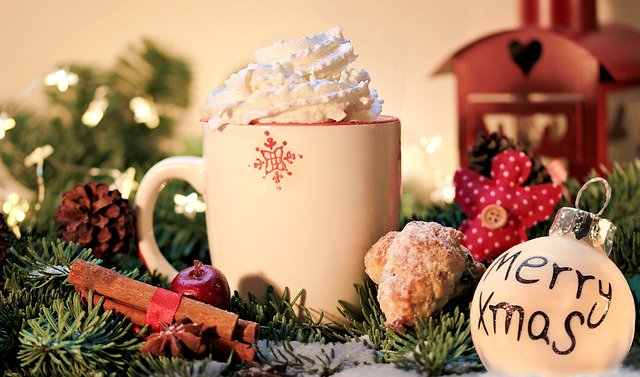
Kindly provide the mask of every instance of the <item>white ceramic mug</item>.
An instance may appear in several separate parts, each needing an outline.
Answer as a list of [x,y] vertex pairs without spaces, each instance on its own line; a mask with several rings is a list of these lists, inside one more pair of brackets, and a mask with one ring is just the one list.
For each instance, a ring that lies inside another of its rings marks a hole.
[[250,291],[260,296],[270,284],[279,292],[288,286],[292,294],[305,290],[302,304],[313,310],[322,310],[330,317],[337,313],[338,299],[356,305],[359,300],[352,284],[361,282],[364,275],[363,257],[368,248],[387,232],[397,228],[399,216],[400,182],[400,121],[396,118],[382,116],[375,122],[301,124],[226,125],[213,131],[203,122],[203,157],[171,157],[160,162],[148,171],[139,186],[135,203],[137,208],[139,245],[141,256],[149,269],[173,279],[177,272],[160,253],[153,232],[153,210],[159,192],[167,181],[175,178],[187,181],[205,197],[207,233],[212,263],[224,273],[232,289],[244,294]]

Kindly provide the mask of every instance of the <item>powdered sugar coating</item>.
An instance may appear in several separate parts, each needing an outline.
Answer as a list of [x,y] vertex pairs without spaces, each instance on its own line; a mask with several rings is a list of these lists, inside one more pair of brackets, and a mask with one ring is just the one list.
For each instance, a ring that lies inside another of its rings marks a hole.
[[[386,317],[386,325],[391,328],[399,328],[404,325],[413,326],[416,317],[428,318],[437,310],[443,307],[450,298],[465,269],[467,252],[460,244],[463,234],[458,230],[432,222],[413,221],[407,224],[401,232],[394,236],[390,245],[385,237],[378,243],[389,244],[379,281],[378,296],[380,307]],[[365,261],[382,261],[380,246],[369,251],[378,257],[365,257]],[[367,271],[375,271],[377,266],[367,265]],[[370,275],[375,282],[374,276]]]
[[390,246],[399,232],[397,231],[391,231],[379,239],[369,250],[365,255],[364,264],[365,262],[365,271],[370,278],[377,284],[380,284],[383,269],[387,261],[387,252]]

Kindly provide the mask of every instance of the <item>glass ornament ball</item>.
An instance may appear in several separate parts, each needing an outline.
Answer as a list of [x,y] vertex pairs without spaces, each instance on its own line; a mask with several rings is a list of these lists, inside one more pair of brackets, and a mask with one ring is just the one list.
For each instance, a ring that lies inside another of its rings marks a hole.
[[635,308],[633,296],[625,278],[618,268],[608,257],[616,227],[607,220],[588,212],[573,208],[563,208],[558,211],[549,236],[533,239],[512,247],[493,261],[481,279],[475,291],[471,306],[470,319],[471,333],[474,345],[481,360],[488,371],[510,375],[566,375],[607,373],[619,367],[630,350],[635,331]]

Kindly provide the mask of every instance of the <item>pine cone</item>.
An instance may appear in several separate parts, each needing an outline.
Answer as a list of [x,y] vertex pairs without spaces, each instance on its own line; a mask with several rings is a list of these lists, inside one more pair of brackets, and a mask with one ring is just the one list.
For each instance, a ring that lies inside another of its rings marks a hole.
[[481,134],[475,141],[467,153],[468,168],[488,178],[491,178],[491,171],[492,161],[495,156],[503,151],[517,149],[515,144],[511,139],[496,132],[494,132],[488,135]]
[[135,234],[134,217],[127,200],[122,198],[118,190],[110,191],[107,184],[90,182],[84,185],[77,184],[72,190],[63,193],[61,203],[53,218],[60,226],[61,237],[65,240],[75,242],[84,247],[90,247],[96,257],[103,258],[111,253],[126,252],[130,241]]
[[191,358],[200,356],[206,351],[206,344],[201,336],[202,334],[202,325],[186,322],[165,325],[165,329],[148,337],[146,341],[140,349],[143,354],[152,354],[156,356],[161,356],[182,357]]
[[524,185],[526,186],[545,183],[551,183],[552,180],[545,167],[538,158],[512,141],[512,140],[498,132],[494,132],[488,135],[482,134],[477,138],[467,154],[468,168],[488,178],[491,178],[491,170],[493,158],[498,154],[506,150],[519,150],[525,153],[530,159],[532,163],[532,170],[527,180]]
[[551,177],[546,168],[540,160],[540,159],[525,150],[522,151],[530,158],[532,163],[531,172],[527,180],[524,184],[524,186],[534,185],[548,183],[552,183],[553,181]]
[[6,222],[4,214],[0,213],[0,266],[6,258],[6,253],[10,245],[11,231],[9,227]]

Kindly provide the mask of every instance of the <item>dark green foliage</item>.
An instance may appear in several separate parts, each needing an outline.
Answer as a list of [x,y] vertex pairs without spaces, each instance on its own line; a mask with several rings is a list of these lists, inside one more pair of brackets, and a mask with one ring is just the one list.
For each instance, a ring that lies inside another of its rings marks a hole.
[[94,374],[98,370],[107,368],[114,371],[123,371],[128,369],[132,356],[132,352],[137,351],[141,344],[141,339],[129,331],[131,324],[123,317],[114,315],[111,311],[101,311],[101,302],[94,306],[90,297],[87,305],[81,303],[80,294],[75,294],[66,300],[55,300],[51,307],[43,307],[40,317],[28,321],[28,326],[20,332],[20,347],[17,357],[22,368],[33,376],[56,376],[60,375],[77,376]]
[[[16,290],[8,290],[4,289],[0,294],[0,315],[2,326],[0,330],[0,353],[7,355],[15,355],[17,349],[18,333],[24,326],[28,320],[36,318],[41,314],[41,307],[50,307],[55,300],[68,298],[72,292],[55,286],[49,286],[41,288],[26,287]],[[4,361],[10,361],[12,357],[6,357]]]
[[163,377],[167,376],[176,377],[210,377],[225,376],[230,364],[206,358],[197,360],[189,360],[182,358],[156,357],[139,357],[128,372],[128,376],[136,376]]
[[[608,219],[617,226],[613,247],[610,257],[627,277],[640,273],[640,204],[640,159],[634,162],[622,165],[614,162],[613,168],[605,176],[611,187],[611,198],[601,217]],[[594,213],[599,212],[605,203],[606,197],[605,186],[597,182],[590,185],[584,190],[578,208]],[[574,207],[574,202],[582,183],[570,178],[565,187],[571,196],[562,203],[565,206]],[[595,173],[586,178],[596,177]]]
[[179,194],[186,196],[195,191],[189,184],[179,181],[174,181],[168,183],[159,196],[154,214],[154,230],[159,247],[165,256],[178,271],[192,265],[195,258],[208,264],[210,260],[204,213],[195,213],[192,218],[174,212],[174,195]]
[[[90,252],[71,245],[42,240],[38,242],[19,241],[10,251],[6,265],[2,269],[5,281],[0,298],[0,317],[21,331],[5,327],[0,334],[0,351],[7,357],[3,367],[10,374],[20,373],[42,361],[35,370],[55,374],[62,371],[54,359],[66,366],[67,358],[70,364],[63,370],[81,374],[88,366],[106,375],[127,373],[131,375],[224,375],[244,367],[234,364],[220,364],[208,359],[189,361],[178,359],[141,357],[136,351],[139,341],[127,328],[129,323],[121,318],[103,313],[96,308],[75,307],[73,289],[64,284],[68,267],[75,258],[92,259]],[[340,308],[347,324],[329,325],[321,323],[310,309],[297,305],[300,296],[292,297],[287,289],[281,295],[268,288],[264,300],[250,294],[245,300],[236,293],[232,299],[232,309],[243,318],[256,321],[261,325],[260,339],[269,339],[279,345],[275,359],[268,362],[273,366],[280,361],[301,373],[312,372],[328,375],[341,369],[329,350],[312,359],[298,353],[291,344],[295,341],[310,342],[346,341],[361,339],[379,352],[381,362],[393,362],[397,365],[433,375],[452,372],[452,367],[464,362],[463,370],[482,369],[471,346],[467,316],[468,301],[460,301],[450,305],[429,319],[417,321],[416,327],[401,333],[390,331],[384,325],[384,315],[378,306],[375,283],[366,281],[355,287],[360,297],[361,308],[356,309],[341,303]],[[70,328],[82,325],[78,317],[94,319],[95,329],[106,343],[86,344],[79,338],[67,338],[62,349],[45,353],[37,353],[51,336],[64,338]],[[416,219],[441,222],[456,227],[464,218],[455,204],[426,207]],[[128,340],[127,346],[108,351],[118,359],[102,365],[91,357],[79,365],[67,351],[80,348],[90,355],[114,344],[108,340],[113,336]],[[637,250],[637,221],[628,218],[628,224],[621,222],[617,243],[631,242],[632,250]],[[633,253],[626,253],[623,246],[619,251],[614,250],[611,257],[624,269],[631,271],[638,266]],[[167,198],[162,205],[168,217],[173,204]],[[536,226],[540,234],[548,230],[549,222]],[[569,192],[575,195],[577,184],[569,183]],[[166,195],[171,198],[176,191],[186,189],[181,187],[175,191],[167,190]],[[136,271],[124,271],[128,276],[138,276]],[[146,275],[139,278],[148,281],[155,279]],[[170,230],[156,229],[161,235]]]
[[[30,189],[37,191],[35,167],[26,167],[23,162],[25,157],[37,147],[49,144],[54,148],[54,152],[45,162],[43,173],[46,189],[45,200],[38,214],[30,210],[31,217],[25,224],[34,226],[39,235],[55,235],[56,226],[50,219],[58,205],[61,193],[72,188],[76,183],[84,183],[90,180],[111,183],[111,177],[89,175],[88,168],[95,167],[124,171],[129,167],[135,167],[139,173],[137,179],[153,164],[167,155],[166,144],[172,135],[178,109],[188,106],[191,80],[190,68],[183,59],[168,54],[151,41],[145,40],[140,44],[129,48],[118,60],[112,69],[101,69],[74,64],[66,64],[79,78],[78,84],[63,92],[54,87],[45,87],[50,107],[35,115],[33,111],[25,110],[11,114],[16,120],[16,127],[7,133],[0,147],[3,161],[17,180]],[[130,109],[130,100],[138,96],[154,100],[160,116],[160,124],[155,130],[136,122]],[[108,88],[105,97],[108,102],[103,118],[95,127],[84,126],[81,119],[99,87]],[[11,108],[5,104],[0,109]]]
[[403,217],[401,223],[400,230],[409,222],[414,220],[421,221],[429,221],[436,222],[442,225],[457,228],[461,225],[466,216],[463,212],[460,207],[452,203],[444,203],[427,206],[421,205],[416,202],[410,203],[403,203]]
[[620,220],[616,223],[618,228],[614,238],[614,242],[610,257],[613,262],[619,267],[625,276],[630,277],[636,274],[640,273],[640,216]]
[[429,375],[438,375],[444,373],[447,365],[460,358],[469,351],[471,343],[469,323],[466,315],[457,308],[451,313],[440,313],[427,319],[417,319],[414,330],[405,332],[388,332],[387,341],[383,350],[385,361],[392,362],[403,368],[414,369]]
[[0,328],[0,359],[4,360],[15,355],[19,339],[19,332],[22,327],[22,320],[23,316],[18,307],[13,303],[3,303],[0,307],[0,324],[3,324]]
[[374,345],[376,349],[381,349],[386,338],[387,329],[384,325],[385,318],[384,314],[380,308],[377,298],[377,286],[370,279],[365,279],[362,284],[356,284],[354,287],[358,293],[360,309],[355,309],[341,302],[338,309],[345,319],[348,322],[336,331],[336,336],[343,334],[342,340],[364,336],[368,336],[370,342]]
[[[79,75],[79,83],[65,92],[44,88],[49,102],[45,111],[22,110],[11,114],[17,124],[0,144],[0,153],[11,174],[26,187],[37,191],[35,167],[24,167],[23,159],[37,147],[50,144],[56,152],[44,162],[46,196],[41,210],[29,212],[31,217],[22,226],[23,239],[12,239],[6,261],[0,270],[0,375],[55,375],[208,376],[233,375],[248,365],[232,363],[231,359],[216,361],[210,355],[200,360],[141,356],[137,351],[142,341],[125,318],[102,310],[100,305],[86,304],[66,281],[70,265],[78,258],[111,266],[128,276],[156,285],[167,286],[168,282],[158,276],[140,275],[137,268],[145,270],[135,255],[118,255],[104,262],[93,257],[90,250],[56,241],[57,230],[51,216],[59,204],[62,192],[91,180],[111,183],[112,177],[89,175],[86,168],[117,169],[136,168],[138,181],[151,165],[168,155],[166,145],[172,136],[179,109],[188,106],[191,73],[186,62],[163,51],[149,40],[128,49],[109,70],[69,63],[70,70]],[[242,317],[260,323],[260,338],[278,346],[264,373],[278,373],[280,365],[301,374],[331,375],[341,369],[330,342],[360,341],[378,354],[380,362],[389,362],[430,375],[457,372],[451,368],[464,361],[466,370],[482,369],[470,342],[468,316],[468,296],[454,301],[430,318],[417,320],[415,327],[397,333],[386,328],[384,315],[378,304],[375,284],[368,280],[354,287],[360,298],[359,309],[339,302],[345,324],[325,324],[317,312],[298,304],[302,293],[293,297],[286,288],[281,294],[270,287],[261,299],[253,293],[242,299],[236,292],[230,308]],[[611,258],[628,277],[640,271],[640,205],[640,161],[626,165],[614,165],[607,178],[613,189],[611,203],[602,215],[619,226]],[[186,183],[170,182],[160,195],[155,212],[155,233],[161,250],[178,270],[190,265],[194,259],[209,260],[204,214],[188,217],[174,212],[174,194],[188,195],[194,190]],[[421,205],[407,193],[403,193],[401,226],[412,220],[434,221],[457,229],[466,217],[456,204]],[[153,99],[159,110],[161,124],[154,130],[135,122],[128,101],[137,96]],[[109,87],[106,95],[109,105],[100,123],[94,127],[84,126],[80,119],[100,86]],[[604,203],[604,188],[596,183],[584,192],[580,207],[595,213]],[[328,347],[313,358],[299,354],[293,346],[297,342],[319,342]],[[565,187],[568,195],[560,205],[571,206],[581,184],[571,178]],[[527,230],[530,238],[547,235],[550,219]],[[1,104],[0,110],[16,108]]]
[[18,346],[19,334],[28,321],[38,318],[42,313],[41,309],[51,307],[56,300],[66,300],[75,291],[65,283],[70,263],[77,258],[94,261],[89,251],[73,245],[69,245],[59,242],[50,242],[43,239],[38,242],[32,242],[28,240],[16,242],[15,247],[9,250],[7,264],[2,268],[0,277],[4,280],[0,290],[0,317],[7,326],[0,329],[0,353],[6,356],[3,360],[6,368],[17,366],[16,357]]
[[299,375],[330,376],[340,371],[342,366],[340,361],[336,361],[335,348],[328,347],[328,350],[322,347],[319,352],[312,356],[297,353],[293,345],[288,342],[281,342],[278,347],[274,346],[270,348],[271,354],[269,358],[261,358],[261,361],[273,369],[279,370],[286,375]]
[[100,263],[100,260],[92,256],[90,249],[85,249],[75,244],[71,243],[67,244],[61,241],[54,241],[49,243],[45,238],[36,243],[28,242],[24,252],[16,255],[10,262],[16,266],[21,276],[23,281],[33,288],[38,289],[49,285],[62,286],[66,279],[71,265],[74,260],[79,259],[85,260],[94,263]]
[[336,330],[349,338],[367,336],[368,341],[381,352],[383,361],[392,362],[402,367],[416,370],[429,375],[439,375],[445,372],[447,365],[464,359],[473,361],[467,367],[481,368],[471,346],[470,330],[467,314],[468,305],[454,306],[446,308],[427,319],[418,319],[414,328],[408,328],[403,331],[394,331],[386,328],[384,314],[380,309],[377,299],[377,290],[375,284],[369,280],[365,280],[362,285],[356,286],[360,299],[361,310],[354,310],[342,305],[341,312],[347,321],[343,328]]
[[[610,203],[601,216],[615,223],[630,217],[640,217],[640,208],[637,204],[640,198],[640,160],[636,160],[634,163],[622,164],[615,163],[611,171],[607,172],[605,177],[608,181],[612,188],[612,193]],[[582,195],[579,207],[590,212],[597,213],[602,207],[605,201],[605,189],[603,185],[599,183],[594,183],[587,188]],[[570,192],[576,194],[581,184],[575,181],[571,181],[569,187]],[[588,178],[595,176],[594,174]]]
[[231,311],[238,313],[241,318],[257,322],[260,326],[259,338],[277,341],[295,341],[308,342],[315,341],[324,342],[330,331],[328,327],[322,324],[322,316],[315,315],[310,309],[298,304],[299,300],[305,292],[301,291],[295,297],[291,298],[288,288],[279,296],[272,287],[268,287],[262,300],[250,292],[245,300],[235,291],[231,298]]

